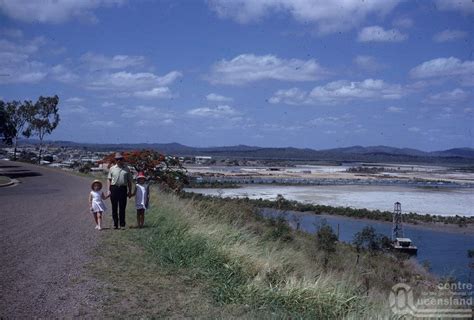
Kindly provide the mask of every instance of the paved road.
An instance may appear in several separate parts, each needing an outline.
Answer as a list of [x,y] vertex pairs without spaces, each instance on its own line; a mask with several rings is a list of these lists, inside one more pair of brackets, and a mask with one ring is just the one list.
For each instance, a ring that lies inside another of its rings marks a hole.
[[88,211],[87,198],[90,188],[90,180],[53,169],[6,161],[0,161],[0,170],[15,170],[26,175],[32,171],[41,175],[17,178],[20,182],[17,186],[0,188],[0,318],[29,318],[34,317],[51,318],[79,316],[92,316],[87,310],[95,310],[94,302],[97,286],[84,272],[84,266],[91,258],[91,251],[99,242],[99,234],[94,228],[93,218]]

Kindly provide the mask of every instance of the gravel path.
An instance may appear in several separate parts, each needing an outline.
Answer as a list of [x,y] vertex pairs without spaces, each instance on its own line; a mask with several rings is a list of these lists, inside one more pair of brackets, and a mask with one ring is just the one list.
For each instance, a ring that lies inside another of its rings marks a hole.
[[[13,170],[19,172],[22,177],[17,177],[20,183],[14,186],[0,188],[0,318],[51,318],[90,317],[97,313],[97,284],[85,273],[84,266],[90,261],[92,251],[99,242],[99,233],[94,228],[93,218],[88,211],[87,197],[90,189],[90,179],[76,176],[57,170],[27,164],[4,161],[0,161],[0,171]],[[36,172],[40,175],[27,176]]]

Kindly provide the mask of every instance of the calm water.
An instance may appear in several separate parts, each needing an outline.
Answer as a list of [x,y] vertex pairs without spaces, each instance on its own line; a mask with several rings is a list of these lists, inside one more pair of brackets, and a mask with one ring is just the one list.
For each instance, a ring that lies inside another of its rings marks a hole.
[[[411,238],[413,242],[418,248],[418,254],[415,258],[421,262],[427,260],[431,264],[432,272],[440,276],[452,276],[463,282],[469,281],[469,273],[467,253],[467,249],[474,249],[474,234],[466,234],[437,231],[421,227],[404,226],[404,230],[405,236]],[[336,231],[339,224],[339,237],[341,241],[348,242],[352,242],[354,235],[365,227],[369,225],[373,227],[380,233],[391,236],[391,224],[381,222],[361,220],[344,217],[300,213],[296,213],[289,211],[280,211],[272,209],[263,209],[261,213],[265,216],[274,216],[281,215],[287,220],[291,222],[297,219],[300,221],[300,227],[303,231],[314,233],[317,227],[323,219]]]
[[240,188],[233,189],[197,188],[188,191],[216,196],[231,197],[248,197],[252,199],[275,199],[278,194],[282,194],[286,199],[307,203],[358,208],[377,209],[383,211],[393,211],[393,203],[398,202],[402,203],[402,212],[415,212],[420,214],[453,215],[474,216],[474,188],[442,188],[434,190],[414,187],[392,186],[289,186],[264,185],[244,185]]

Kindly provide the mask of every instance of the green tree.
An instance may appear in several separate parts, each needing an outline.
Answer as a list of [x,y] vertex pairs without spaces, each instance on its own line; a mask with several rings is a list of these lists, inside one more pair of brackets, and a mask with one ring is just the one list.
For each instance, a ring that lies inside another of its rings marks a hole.
[[6,103],[6,111],[9,116],[10,123],[13,128],[13,135],[12,140],[14,147],[14,154],[13,159],[17,161],[17,146],[20,135],[24,135],[25,137],[29,137],[30,131],[26,128],[33,114],[33,105],[31,101],[25,101],[22,103],[19,101],[12,101]]
[[390,239],[386,236],[382,234],[376,232],[376,230],[371,226],[366,226],[359,232],[355,234],[353,242],[359,252],[361,249],[365,249],[372,253],[375,253],[381,251],[387,250],[390,246]]
[[331,226],[324,221],[320,225],[316,234],[316,239],[318,248],[324,252],[324,268],[326,268],[329,261],[330,255],[336,252],[337,244],[338,239]]
[[8,145],[12,145],[13,138],[15,135],[15,129],[11,121],[10,116],[6,109],[6,105],[5,105],[4,101],[0,100],[0,134],[2,138],[2,141]]
[[57,95],[51,97],[46,97],[40,96],[37,102],[33,105],[32,110],[32,115],[29,121],[29,126],[25,133],[29,135],[32,134],[37,135],[40,141],[39,154],[38,161],[40,164],[42,155],[43,141],[46,134],[51,134],[54,129],[58,126],[60,119],[58,112],[58,107],[59,99]]

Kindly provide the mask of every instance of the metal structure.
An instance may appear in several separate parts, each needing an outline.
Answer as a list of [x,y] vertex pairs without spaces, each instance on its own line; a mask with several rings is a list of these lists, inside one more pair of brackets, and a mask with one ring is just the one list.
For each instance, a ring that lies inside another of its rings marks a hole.
[[394,205],[393,219],[392,236],[392,241],[394,241],[398,238],[404,238],[403,226],[402,222],[402,218],[401,203],[397,202]]

